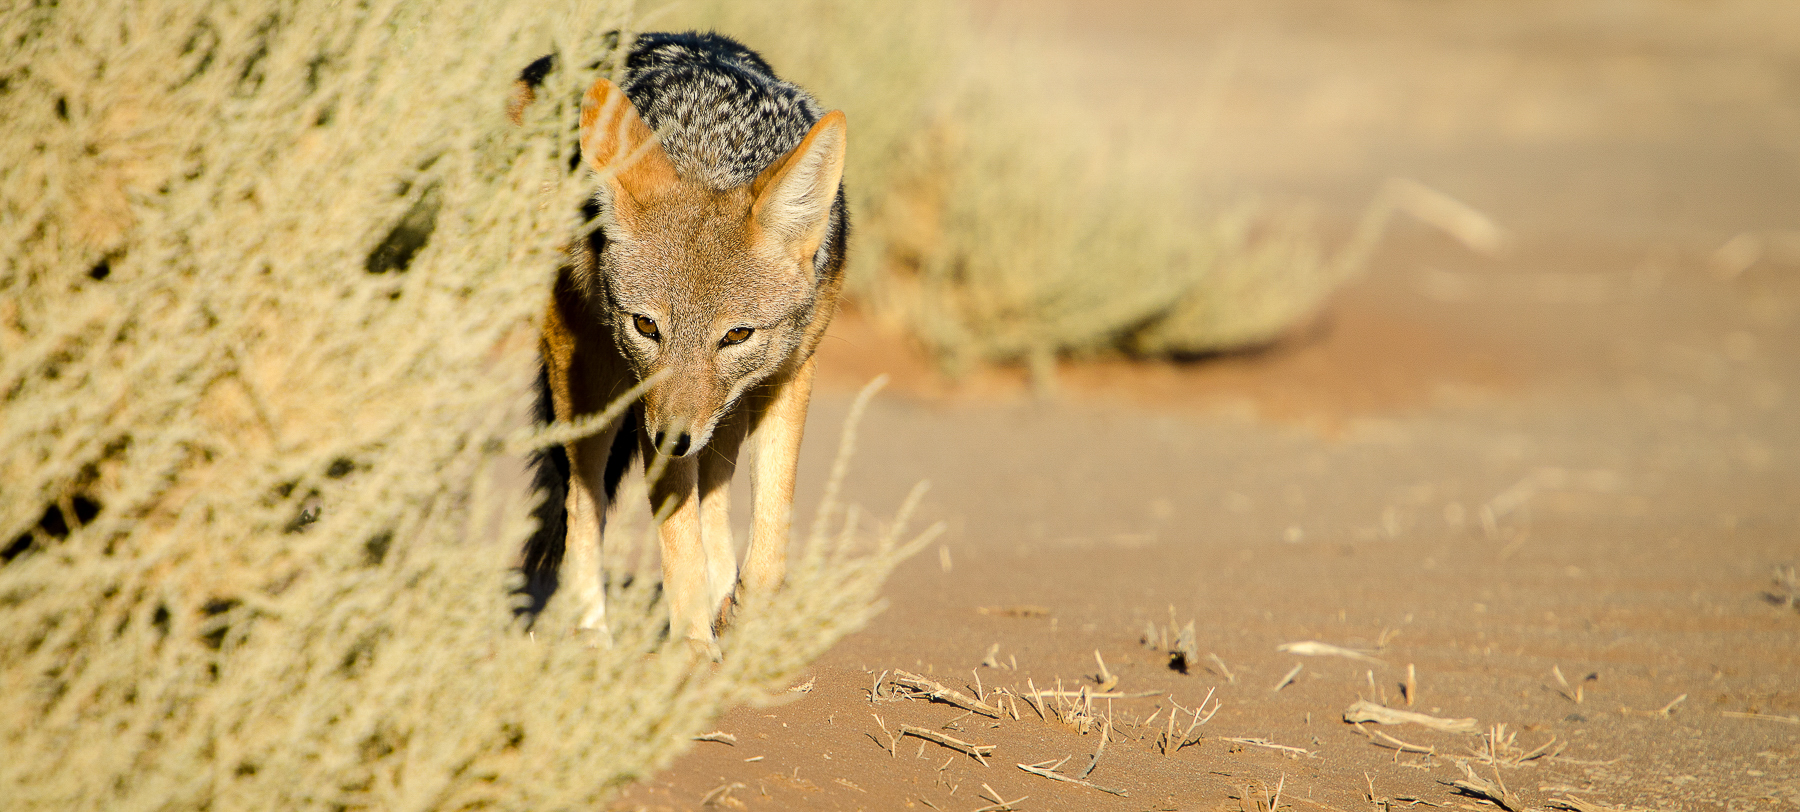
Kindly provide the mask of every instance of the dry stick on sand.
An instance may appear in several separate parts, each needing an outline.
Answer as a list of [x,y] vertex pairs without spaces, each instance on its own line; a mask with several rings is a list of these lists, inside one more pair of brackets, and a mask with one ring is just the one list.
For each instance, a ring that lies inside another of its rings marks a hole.
[[1099,667],[1098,679],[1100,692],[1110,691],[1118,685],[1119,677],[1110,673],[1098,649],[1093,652]]
[[1158,691],[1149,691],[1128,693],[1118,692],[1096,692],[1088,691],[1084,688],[1076,691],[1058,690],[1044,690],[1035,692],[1038,696],[1052,698],[1071,698],[1114,699],[1143,698],[1163,695]]
[[1297,664],[1272,688],[1272,692],[1279,692],[1288,685],[1292,683],[1297,676],[1303,669],[1303,664]]
[[1019,768],[1029,773],[1047,778],[1090,788],[1120,797],[1128,797],[1126,790],[1105,787],[1094,784],[1083,779],[1067,776],[1054,772],[1055,767],[1063,763],[1060,761],[1053,764],[1045,761],[1035,765],[1017,764]]
[[1651,711],[1641,711],[1621,706],[1620,711],[1622,715],[1634,715],[1652,717],[1668,718],[1676,706],[1687,700],[1688,694],[1683,693],[1659,709]]
[[903,671],[895,671],[892,682],[932,701],[944,702],[995,719],[1001,718],[1002,711],[983,702],[922,676]]
[[1178,737],[1173,733],[1178,713],[1186,711],[1170,697],[1170,708],[1166,728],[1158,737],[1157,746],[1164,755],[1170,755],[1186,747],[1198,743],[1202,737],[1193,735],[1195,729],[1208,723],[1222,707],[1222,702],[1216,703],[1211,712],[1205,712],[1206,703],[1212,699],[1216,689],[1209,689],[1208,693],[1192,712],[1192,719],[1182,734]]
[[953,737],[933,731],[909,725],[903,725],[899,728],[901,736],[910,735],[929,740],[954,750],[965,753],[975,759],[984,766],[989,766],[985,758],[994,751],[995,745],[978,745],[962,741]]
[[701,807],[711,806],[722,800],[734,790],[747,788],[745,784],[737,782],[732,782],[715,788],[707,793],[701,800]]
[[1296,747],[1277,744],[1258,738],[1224,738],[1223,741],[1232,742],[1245,745],[1270,749],[1310,757],[1318,757],[1315,752]]
[[1791,724],[1800,725],[1800,716],[1782,716],[1750,712],[1723,711],[1721,715],[1731,718],[1781,722]]
[[692,741],[706,741],[724,743],[730,745],[735,745],[737,741],[735,735],[719,731],[715,731],[693,737]]
[[1412,723],[1443,732],[1474,733],[1479,730],[1479,721],[1473,718],[1447,719],[1409,711],[1388,708],[1365,700],[1359,700],[1346,709],[1343,715],[1344,721],[1351,723],[1372,722],[1379,724],[1401,724]]
[[1236,678],[1223,660],[1215,653],[1209,653],[1208,657],[1209,661],[1219,674],[1227,679],[1228,684],[1235,684]]
[[1047,720],[1047,715],[1044,708],[1041,693],[1035,686],[1034,681],[1028,678],[1028,687],[1031,692],[1029,696],[1030,704],[1042,719]]
[[1094,769],[1103,753],[1111,735],[1110,715],[1103,724],[1100,739],[1095,751],[1091,754],[1089,762],[1075,778],[1085,779]]
[[1416,669],[1414,664],[1410,663],[1407,666],[1405,681],[1402,686],[1402,689],[1407,706],[1411,707],[1415,704],[1417,693]]
[[1460,761],[1456,763],[1464,774],[1464,778],[1442,783],[1453,787],[1467,794],[1492,801],[1510,812],[1520,812],[1523,808],[1521,802],[1502,782],[1496,767],[1494,780],[1490,781],[1477,775],[1470,767]]
[[1552,673],[1560,687],[1560,693],[1572,702],[1580,705],[1583,701],[1583,692],[1580,685],[1571,686],[1562,673],[1559,666],[1553,665]]
[[1279,645],[1277,651],[1306,656],[1337,656],[1385,666],[1385,662],[1364,652],[1316,641],[1301,641]]
[[1003,796],[987,784],[983,782],[982,787],[988,792],[987,798],[996,801],[995,804],[977,809],[972,812],[1007,812],[1018,809],[1016,805],[1027,799],[1030,796],[1022,796],[1017,799],[1010,801],[1003,800]]
[[1490,765],[1517,767],[1539,758],[1556,757],[1563,748],[1553,734],[1547,742],[1533,750],[1526,751],[1516,745],[1517,732],[1508,732],[1506,723],[1496,723],[1490,730],[1482,735],[1482,751],[1471,751],[1475,759]]
[[1374,744],[1404,752],[1432,755],[1436,755],[1435,749],[1412,744],[1398,739],[1376,730],[1367,729],[1360,723],[1352,722],[1353,726],[1361,733],[1370,739]]
[[883,735],[887,736],[889,740],[888,746],[891,756],[897,758],[897,741],[900,736],[890,733],[886,727],[883,719],[877,714],[872,714],[882,731]]
[[1567,810],[1571,812],[1628,812],[1625,809],[1605,806],[1578,798],[1573,795],[1566,798],[1559,798],[1548,801],[1546,805],[1552,808]]

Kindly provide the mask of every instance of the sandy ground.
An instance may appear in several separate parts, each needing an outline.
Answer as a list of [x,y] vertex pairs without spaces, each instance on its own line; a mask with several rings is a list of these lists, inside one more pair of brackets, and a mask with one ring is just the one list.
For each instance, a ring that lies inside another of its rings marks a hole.
[[[1782,3],[1590,2],[1122,3],[1102,16],[1074,1],[981,7],[987,29],[1096,55],[1081,82],[1116,105],[1215,88],[1209,184],[1311,198],[1346,223],[1387,176],[1415,177],[1485,210],[1514,234],[1503,254],[1483,257],[1418,223],[1399,222],[1363,277],[1304,335],[1263,353],[1190,364],[1109,364],[1063,369],[1055,398],[1038,400],[1005,371],[950,384],[901,343],[848,313],[827,345],[802,487],[815,492],[852,391],[881,370],[896,378],[867,416],[849,496],[879,515],[920,478],[935,483],[924,513],[948,532],[889,582],[887,611],[804,674],[811,691],[719,720],[736,743],[701,742],[671,768],[625,790],[616,809],[1244,810],[1495,807],[1450,785],[1472,772],[1506,787],[1520,810],[1576,799],[1618,809],[1800,809],[1800,617],[1771,573],[1800,557],[1800,19]],[[1474,724],[1474,733],[1345,723],[1345,710],[1360,700]],[[892,680],[901,669],[1004,707],[999,720],[903,695]],[[913,736],[889,740],[905,724],[993,747],[985,762]],[[1198,662],[1173,670],[1161,633],[1193,621]],[[1035,776],[1016,767],[1070,758],[1057,772],[1079,774],[1106,739],[1085,786]],[[1101,659],[1118,698],[1020,700],[1030,689],[1100,692]],[[1278,647],[1308,640],[1354,649],[1360,656],[1308,656]],[[1187,733],[1197,707],[1214,714],[1167,754],[1159,738]]]

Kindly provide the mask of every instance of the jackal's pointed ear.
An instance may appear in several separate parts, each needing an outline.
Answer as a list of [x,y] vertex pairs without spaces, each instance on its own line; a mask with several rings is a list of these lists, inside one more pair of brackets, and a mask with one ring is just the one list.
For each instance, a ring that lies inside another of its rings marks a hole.
[[614,207],[623,215],[635,202],[654,197],[677,181],[677,173],[654,133],[642,119],[624,92],[607,79],[598,79],[583,97],[580,124],[580,142],[583,158],[591,168],[600,173],[614,193]]
[[831,111],[817,121],[799,145],[760,173],[753,183],[753,217],[759,226],[787,242],[800,256],[811,257],[824,239],[844,169],[847,131],[845,116],[841,111]]

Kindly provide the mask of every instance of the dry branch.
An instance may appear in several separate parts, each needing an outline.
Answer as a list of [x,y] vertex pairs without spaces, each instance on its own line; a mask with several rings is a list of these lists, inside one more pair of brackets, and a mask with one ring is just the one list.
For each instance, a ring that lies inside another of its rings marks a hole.
[[892,682],[901,687],[912,691],[914,697],[951,704],[969,711],[996,719],[1001,718],[1002,713],[1000,709],[922,676],[903,671],[895,671]]
[[901,736],[910,735],[928,740],[969,755],[984,766],[989,766],[985,758],[993,753],[995,745],[978,745],[966,742],[944,734],[910,725],[903,725],[899,728]]
[[1359,700],[1348,708],[1343,715],[1344,721],[1351,723],[1371,722],[1379,724],[1403,724],[1410,723],[1445,732],[1474,733],[1479,729],[1479,721],[1472,718],[1448,719],[1407,711],[1389,708],[1366,700]]
[[1610,807],[1588,801],[1572,796],[1549,800],[1546,805],[1551,808],[1567,810],[1571,812],[1630,812],[1626,809],[1619,807]]
[[1103,725],[1097,748],[1091,755],[1088,763],[1076,777],[1084,780],[1095,768],[1106,747],[1112,731],[1110,718]]
[[1364,652],[1316,641],[1301,641],[1283,644],[1277,647],[1277,651],[1305,656],[1337,656],[1385,666],[1385,662]]
[[1236,679],[1234,673],[1229,669],[1224,661],[1215,653],[1209,653],[1208,660],[1215,669],[1219,675],[1226,678],[1229,684],[1235,684]]
[[1499,805],[1510,812],[1519,812],[1524,808],[1516,795],[1509,790],[1499,778],[1498,771],[1492,781],[1479,776],[1465,764],[1457,762],[1458,766],[1464,774],[1464,778],[1446,782],[1440,782],[1473,796],[1487,799]]
[[987,798],[997,802],[992,805],[975,810],[972,812],[1007,812],[1018,809],[1016,805],[1027,799],[1030,796],[1022,796],[1017,799],[1010,801],[1003,800],[1003,796],[984,782],[981,787],[988,792]]
[[1260,738],[1225,738],[1221,740],[1244,745],[1269,749],[1310,757],[1318,757],[1315,752],[1296,747],[1277,744]]
[[1779,722],[1800,725],[1800,716],[1781,716],[1751,712],[1745,712],[1723,711],[1721,715],[1731,718]]
[[1045,762],[1035,765],[1017,764],[1020,769],[1029,773],[1054,780],[1091,788],[1120,797],[1127,797],[1127,792],[1122,789],[1109,788],[1094,784],[1083,779],[1063,775],[1055,772],[1053,767],[1044,767],[1050,762]]
[[1046,690],[1034,692],[1038,696],[1049,698],[1069,698],[1116,699],[1143,698],[1163,695],[1158,691],[1148,691],[1127,693],[1106,691],[1098,692],[1092,692],[1084,690],[1075,691],[1057,690]]
[[1432,755],[1436,754],[1435,748],[1430,748],[1412,744],[1393,737],[1378,730],[1373,730],[1366,728],[1360,723],[1352,723],[1358,731],[1367,737],[1376,745],[1398,750],[1404,752]]

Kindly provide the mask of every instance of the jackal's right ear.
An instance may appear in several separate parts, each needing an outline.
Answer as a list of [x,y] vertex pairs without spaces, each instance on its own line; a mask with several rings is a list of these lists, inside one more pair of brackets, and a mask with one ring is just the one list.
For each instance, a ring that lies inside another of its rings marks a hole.
[[624,92],[607,79],[598,79],[583,97],[580,124],[580,143],[584,159],[591,168],[600,173],[613,192],[615,214],[628,217],[635,204],[658,195],[678,180],[677,172],[654,133],[642,119]]

